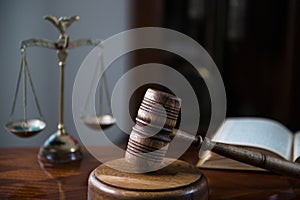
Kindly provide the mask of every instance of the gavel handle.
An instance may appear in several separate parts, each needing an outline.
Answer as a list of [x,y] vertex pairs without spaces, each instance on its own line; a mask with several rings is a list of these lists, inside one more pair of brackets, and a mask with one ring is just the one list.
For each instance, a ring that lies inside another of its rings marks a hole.
[[194,136],[188,133],[184,132],[180,130],[175,130],[175,134],[186,141],[192,141],[196,145],[204,147],[205,150],[210,150],[213,152],[228,158],[244,163],[261,168],[277,173],[284,175],[291,176],[296,178],[300,178],[300,164],[282,159],[277,158],[273,156],[262,153],[257,151],[249,150],[245,148],[217,142],[214,142],[207,138],[204,139],[204,142],[200,136]]
[[205,139],[202,144],[209,148],[208,149],[212,148],[211,151],[218,154],[234,160],[254,166],[268,170],[277,173],[284,175],[291,176],[296,178],[300,178],[300,164],[282,159],[256,151],[249,150],[244,148],[231,145],[222,143],[214,142],[210,141],[209,139]]

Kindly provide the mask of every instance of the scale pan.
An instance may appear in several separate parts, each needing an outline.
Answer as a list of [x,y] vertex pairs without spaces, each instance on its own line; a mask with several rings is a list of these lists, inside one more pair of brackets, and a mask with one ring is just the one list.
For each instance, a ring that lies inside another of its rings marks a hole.
[[22,121],[12,121],[8,122],[5,126],[7,130],[16,135],[20,137],[30,137],[36,134],[45,129],[46,125],[47,124],[43,121],[39,119],[28,119],[30,120]]
[[108,128],[116,123],[116,119],[114,118],[110,115],[95,116],[87,115],[88,116],[84,116],[81,118],[85,125],[92,129],[98,130],[102,129],[103,130]]

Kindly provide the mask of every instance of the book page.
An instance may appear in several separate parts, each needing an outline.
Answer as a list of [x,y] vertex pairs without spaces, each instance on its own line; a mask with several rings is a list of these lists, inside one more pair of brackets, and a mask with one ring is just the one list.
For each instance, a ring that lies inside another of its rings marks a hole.
[[265,171],[264,169],[252,166],[235,160],[229,159],[225,157],[212,152],[208,152],[210,153],[207,155],[206,154],[205,160],[199,160],[197,164],[197,167],[208,169],[218,169],[235,170],[254,171]]
[[293,154],[293,161],[298,162],[300,163],[300,131],[299,131],[295,133],[294,138]]
[[218,142],[229,144],[247,146],[252,147],[256,147],[268,150],[273,152],[288,160],[292,160],[292,156],[293,134],[288,129],[279,123],[275,121],[267,119],[261,118],[252,118],[246,117],[244,118],[241,117],[237,118],[228,118],[212,140]]

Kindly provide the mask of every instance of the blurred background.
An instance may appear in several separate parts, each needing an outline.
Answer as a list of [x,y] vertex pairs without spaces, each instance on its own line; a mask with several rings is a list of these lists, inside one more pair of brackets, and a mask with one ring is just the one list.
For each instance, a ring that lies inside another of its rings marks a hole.
[[[57,30],[48,22],[43,20],[44,15],[65,16],[79,15],[81,19],[73,24],[67,32],[72,40],[86,37],[105,39],[122,31],[132,28],[150,26],[170,28],[190,36],[205,48],[211,56],[218,67],[224,82],[227,95],[227,116],[233,117],[246,116],[266,117],[279,121],[293,131],[299,130],[300,95],[297,87],[300,83],[298,78],[299,72],[299,27],[300,18],[299,14],[300,4],[297,0],[155,0],[148,1],[134,0],[127,0],[119,1],[115,0],[61,1],[47,1],[29,0],[23,1],[12,0],[0,2],[0,23],[1,27],[0,50],[1,65],[0,81],[1,107],[0,120],[0,129],[1,133],[0,146],[40,146],[56,129],[58,117],[59,73],[56,54],[53,50],[33,47],[27,50],[27,58],[37,93],[47,125],[47,129],[38,135],[28,139],[18,138],[5,130],[4,126],[7,121],[11,107],[21,58],[20,49],[20,41],[31,38],[47,38],[55,41],[58,36]],[[210,118],[210,100],[204,83],[196,77],[189,63],[177,55],[153,49],[146,49],[133,52],[118,59],[107,71],[110,91],[120,76],[133,66],[151,62],[163,63],[176,69],[187,77],[198,94],[201,110],[201,119],[199,134],[205,132]],[[65,113],[65,121],[68,132],[77,137],[76,131],[72,117],[71,97],[74,80],[79,66],[92,47],[82,47],[70,51],[66,64]],[[127,136],[119,133],[118,127],[112,127],[107,134],[115,143],[124,143]],[[130,107],[133,118],[146,87],[138,90]]]
[[[190,0],[186,1],[174,0],[154,1],[148,2],[135,0],[133,4],[133,16],[130,21],[134,27],[145,26],[161,26],[179,31],[191,37],[204,47],[212,57],[218,67],[224,81],[227,97],[227,116],[231,117],[250,116],[271,118],[280,122],[293,131],[299,131],[300,95],[298,87],[300,83],[299,78],[299,16],[300,2],[295,0]],[[204,122],[203,126],[205,130],[210,115],[208,109],[209,100],[205,87],[195,88],[199,90],[201,106],[201,118]],[[185,61],[173,55],[162,58],[169,64],[175,67],[191,78],[193,83],[193,74]],[[136,58],[138,63],[148,59],[148,56]]]

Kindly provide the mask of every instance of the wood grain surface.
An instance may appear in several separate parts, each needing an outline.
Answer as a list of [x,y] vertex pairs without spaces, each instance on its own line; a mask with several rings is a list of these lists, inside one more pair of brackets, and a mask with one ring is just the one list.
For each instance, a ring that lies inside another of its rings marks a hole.
[[[62,165],[44,165],[38,162],[37,158],[38,148],[0,148],[0,199],[81,199],[87,199],[87,185],[90,172],[101,164],[94,158],[83,148],[83,160],[77,163]],[[300,199],[300,179],[295,179],[282,176],[267,172],[250,172],[222,170],[201,170],[208,180],[209,192],[209,199]],[[195,160],[196,151],[191,150],[182,157],[182,160],[195,164],[197,160]],[[113,157],[110,152],[110,147],[99,147],[99,151],[106,152],[106,157]]]
[[130,169],[135,167],[133,163],[128,163],[125,158],[108,161],[105,165],[103,164],[96,168],[91,174],[89,178],[88,189],[88,195],[89,199],[98,200],[113,200],[117,199],[122,200],[181,200],[185,199],[190,200],[195,199],[208,200],[208,186],[206,178],[198,168],[184,161],[165,158],[163,159],[163,163],[168,163],[169,165],[156,171],[145,173],[135,173]]

